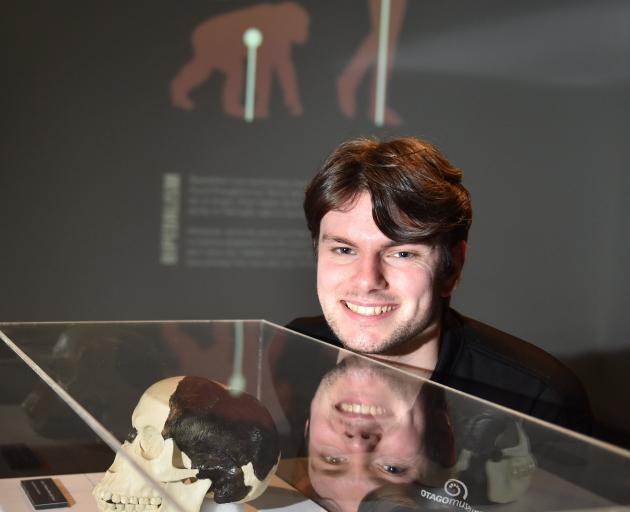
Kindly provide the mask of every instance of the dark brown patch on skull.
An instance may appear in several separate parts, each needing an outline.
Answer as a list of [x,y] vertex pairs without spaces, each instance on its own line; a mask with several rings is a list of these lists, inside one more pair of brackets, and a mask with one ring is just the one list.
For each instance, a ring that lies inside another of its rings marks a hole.
[[226,503],[242,500],[249,492],[251,487],[244,485],[242,467],[251,462],[257,479],[263,480],[276,463],[279,455],[279,444],[277,430],[269,412],[255,397],[244,393],[235,397],[217,383],[208,379],[188,376],[182,379],[170,399],[170,412],[162,433],[165,439],[172,438],[179,449],[191,459],[192,467],[199,470],[197,478],[210,478],[212,482],[211,490],[217,503]]

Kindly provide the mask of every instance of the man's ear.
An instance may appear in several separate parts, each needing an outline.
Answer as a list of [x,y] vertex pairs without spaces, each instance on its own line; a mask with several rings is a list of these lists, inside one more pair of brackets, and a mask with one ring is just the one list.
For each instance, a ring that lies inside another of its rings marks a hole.
[[460,240],[453,248],[451,254],[451,260],[452,262],[450,274],[445,278],[441,293],[443,298],[450,297],[453,292],[456,288],[459,282],[462,272],[466,257],[467,249],[468,246],[466,241]]

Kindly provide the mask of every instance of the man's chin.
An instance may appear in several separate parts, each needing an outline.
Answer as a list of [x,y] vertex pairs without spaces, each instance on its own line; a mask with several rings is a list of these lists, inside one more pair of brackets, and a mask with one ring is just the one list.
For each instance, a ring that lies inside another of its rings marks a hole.
[[381,353],[390,347],[393,334],[391,328],[384,324],[378,326],[374,325],[366,325],[362,326],[350,323],[338,318],[329,318],[325,315],[327,321],[334,333],[341,342],[345,348],[354,351],[369,354],[377,354]]
[[364,333],[352,333],[336,332],[337,336],[345,348],[357,352],[368,354],[378,354],[383,352],[389,345],[388,337],[384,335],[380,336],[375,336],[373,332],[368,335]]

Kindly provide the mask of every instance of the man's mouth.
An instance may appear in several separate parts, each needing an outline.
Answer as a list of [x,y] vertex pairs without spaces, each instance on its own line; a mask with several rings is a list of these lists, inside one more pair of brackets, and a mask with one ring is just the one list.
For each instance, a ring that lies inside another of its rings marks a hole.
[[374,306],[364,306],[352,303],[348,301],[342,301],[349,310],[360,315],[365,316],[378,316],[389,312],[396,308],[392,305]]
[[384,408],[379,406],[355,403],[342,402],[336,405],[337,409],[344,412],[349,413],[364,415],[368,415],[373,417],[378,416],[382,416],[387,412]]

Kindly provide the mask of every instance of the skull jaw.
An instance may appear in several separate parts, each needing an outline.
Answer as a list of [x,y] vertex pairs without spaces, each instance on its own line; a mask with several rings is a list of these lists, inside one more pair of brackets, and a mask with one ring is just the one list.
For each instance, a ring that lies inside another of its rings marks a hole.
[[149,484],[143,479],[139,481],[127,480],[127,484],[120,485],[115,478],[116,474],[108,472],[100,483],[94,488],[93,493],[99,510],[109,512],[115,508],[112,499],[119,503],[123,495],[126,503],[135,503],[136,510],[141,510],[165,512],[181,512],[182,508],[187,512],[198,512],[212,483],[209,479],[197,480],[191,483],[177,482],[162,482],[160,486],[164,489],[164,493],[157,493],[153,486]]
[[[176,468],[171,465],[175,446],[171,438],[164,443],[164,448],[158,457],[148,460],[143,457],[138,438],[131,443],[125,442],[105,475],[93,491],[99,510],[108,511],[115,509],[118,503],[133,504],[137,510],[168,512],[179,512],[179,508],[172,503],[171,496],[185,511],[196,512],[200,509],[204,497],[213,483],[208,479],[195,479],[198,472],[196,469]],[[131,459],[158,483],[164,492],[159,492],[145,476],[139,472],[129,459]]]
[[[168,483],[164,486],[169,496],[175,499],[176,503],[182,507],[187,512],[198,512],[201,508],[204,499],[212,483],[210,479],[201,479],[191,483],[186,484],[179,482],[172,482]],[[179,512],[181,511],[168,500],[163,502],[163,506],[159,512]]]

